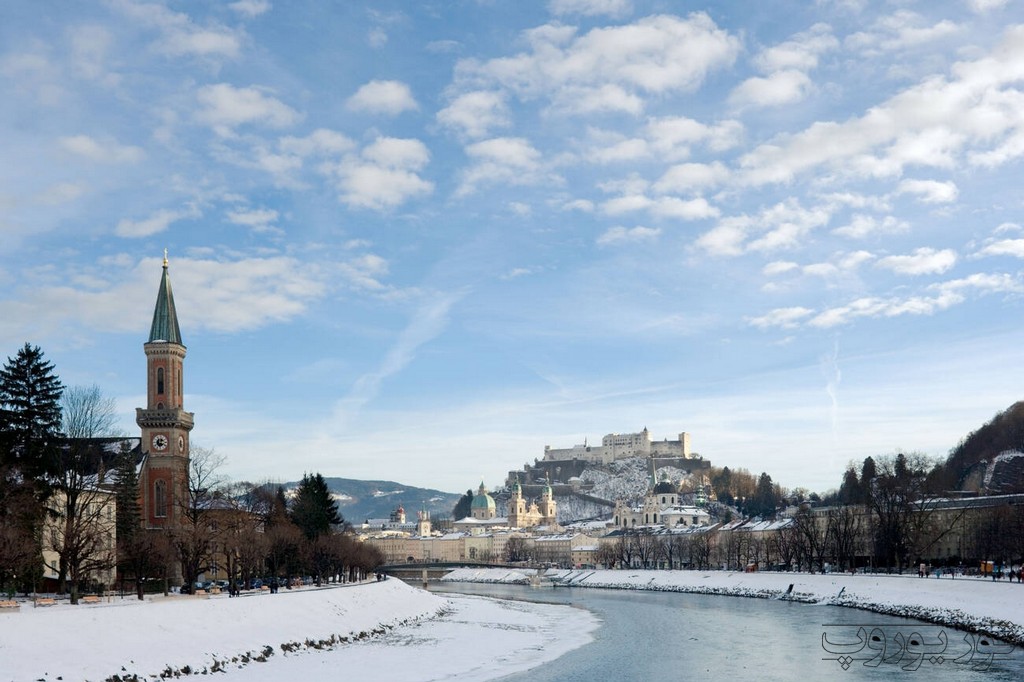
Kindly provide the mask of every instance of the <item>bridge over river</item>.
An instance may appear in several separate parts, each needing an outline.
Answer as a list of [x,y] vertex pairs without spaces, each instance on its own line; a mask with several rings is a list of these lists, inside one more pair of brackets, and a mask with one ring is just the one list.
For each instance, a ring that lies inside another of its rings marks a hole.
[[379,567],[376,571],[395,577],[412,584],[438,580],[451,571],[458,568],[497,568],[511,570],[515,568],[519,570],[530,571],[534,570],[521,567],[513,567],[503,564],[455,562],[421,562],[419,563],[387,564]]

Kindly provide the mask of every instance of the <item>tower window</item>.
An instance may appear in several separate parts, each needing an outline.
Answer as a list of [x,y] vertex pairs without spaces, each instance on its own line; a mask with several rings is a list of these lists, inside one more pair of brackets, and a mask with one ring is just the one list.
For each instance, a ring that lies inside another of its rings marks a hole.
[[164,391],[164,369],[161,367],[157,369],[157,394],[163,395]]
[[164,480],[159,480],[154,483],[154,516],[163,518],[167,516],[167,484]]

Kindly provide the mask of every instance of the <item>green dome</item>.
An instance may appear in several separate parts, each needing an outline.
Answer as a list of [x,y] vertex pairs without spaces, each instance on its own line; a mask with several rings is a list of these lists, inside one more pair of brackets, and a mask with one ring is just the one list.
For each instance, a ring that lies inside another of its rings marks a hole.
[[485,487],[482,482],[478,490],[478,494],[474,496],[471,506],[472,509],[495,509],[496,505],[494,499],[489,495]]

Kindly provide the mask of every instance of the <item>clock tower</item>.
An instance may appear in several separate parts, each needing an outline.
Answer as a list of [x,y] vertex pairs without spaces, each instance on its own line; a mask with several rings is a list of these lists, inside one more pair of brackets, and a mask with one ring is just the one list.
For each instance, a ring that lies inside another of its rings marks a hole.
[[137,409],[136,421],[141,430],[143,458],[139,478],[143,524],[148,528],[174,528],[180,524],[183,506],[188,503],[189,435],[193,427],[193,414],[183,409],[183,363],[187,349],[182,343],[168,271],[168,262],[165,250],[162,275],[148,341],[144,345],[147,367],[147,407]]

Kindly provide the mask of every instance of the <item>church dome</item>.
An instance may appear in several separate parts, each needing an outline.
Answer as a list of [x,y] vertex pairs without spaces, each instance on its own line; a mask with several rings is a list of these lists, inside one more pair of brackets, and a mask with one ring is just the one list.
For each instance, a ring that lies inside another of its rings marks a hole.
[[667,480],[663,480],[654,487],[653,494],[674,494],[678,492],[676,486]]
[[472,509],[477,510],[492,510],[496,508],[495,500],[489,495],[485,487],[482,482],[476,495],[474,497],[471,506]]

